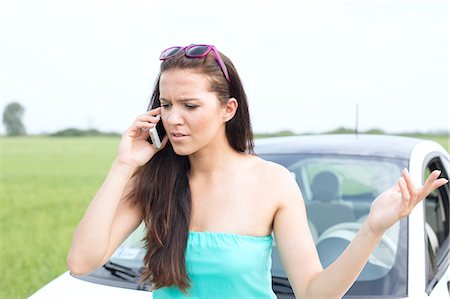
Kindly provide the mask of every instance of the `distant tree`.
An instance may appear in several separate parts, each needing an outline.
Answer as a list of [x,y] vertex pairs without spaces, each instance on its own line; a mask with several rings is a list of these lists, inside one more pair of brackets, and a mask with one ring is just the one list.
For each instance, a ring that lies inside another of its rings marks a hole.
[[120,136],[120,134],[115,132],[103,132],[99,131],[96,129],[91,129],[85,130],[74,128],[69,128],[50,134],[49,135],[49,136],[56,137],[71,137],[92,136]]
[[7,136],[16,136],[25,135],[26,131],[24,126],[22,122],[22,118],[25,112],[25,108],[20,104],[16,102],[8,104],[5,108],[3,112],[3,117],[2,122],[6,129]]
[[283,130],[281,131],[280,131],[272,133],[254,133],[254,138],[265,138],[274,137],[291,136],[296,135],[296,133],[290,130]]
[[343,127],[339,127],[336,129],[331,131],[325,132],[328,134],[353,134],[355,130],[353,129]]
[[363,133],[368,134],[379,134],[381,135],[386,133],[382,130],[377,128],[373,128],[373,129],[368,130],[365,132]]

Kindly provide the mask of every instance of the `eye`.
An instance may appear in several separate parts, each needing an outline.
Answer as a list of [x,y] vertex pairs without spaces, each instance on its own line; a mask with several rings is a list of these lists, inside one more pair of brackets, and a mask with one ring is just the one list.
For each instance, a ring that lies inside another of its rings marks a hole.
[[164,109],[166,109],[170,107],[170,104],[168,103],[161,103],[161,107]]
[[185,104],[185,107],[190,110],[193,110],[198,107],[198,105],[190,104]]

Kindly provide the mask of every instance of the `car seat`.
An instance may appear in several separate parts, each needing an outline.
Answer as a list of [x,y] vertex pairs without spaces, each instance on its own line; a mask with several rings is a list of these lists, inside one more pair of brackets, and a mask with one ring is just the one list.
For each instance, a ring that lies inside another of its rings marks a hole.
[[306,204],[308,218],[312,221],[319,235],[328,228],[336,224],[344,222],[354,222],[355,218],[353,208],[348,204],[339,200],[340,187],[338,177],[333,173],[329,171],[324,171],[319,173],[314,177],[311,185],[312,197],[311,201]]

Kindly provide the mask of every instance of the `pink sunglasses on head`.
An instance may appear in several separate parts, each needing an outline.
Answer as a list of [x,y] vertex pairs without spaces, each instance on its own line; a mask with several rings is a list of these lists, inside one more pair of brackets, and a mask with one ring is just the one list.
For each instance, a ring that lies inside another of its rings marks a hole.
[[179,54],[183,51],[185,56],[189,58],[201,58],[206,56],[211,50],[215,53],[216,60],[229,84],[230,80],[226,66],[223,61],[219,53],[213,45],[193,44],[185,47],[175,46],[165,49],[161,54],[159,59],[163,61],[168,59]]

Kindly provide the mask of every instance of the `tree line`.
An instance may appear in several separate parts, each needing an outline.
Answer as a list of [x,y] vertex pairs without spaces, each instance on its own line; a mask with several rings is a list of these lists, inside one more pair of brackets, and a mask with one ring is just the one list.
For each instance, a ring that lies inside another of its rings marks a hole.
[[[4,108],[2,122],[6,130],[6,136],[23,136],[27,135],[25,126],[22,121],[22,118],[25,112],[25,108],[19,102],[12,102]],[[45,135],[59,137],[66,136],[70,137],[81,136],[120,136],[121,134],[114,132],[102,132],[95,129],[88,129],[69,128]],[[290,130],[282,130],[282,131],[271,133],[255,133],[253,137],[258,138],[300,135]],[[354,129],[340,127],[330,131],[324,132],[321,134],[354,134],[356,133]],[[382,129],[371,129],[369,130],[356,132],[359,134],[386,134]],[[433,133],[432,135],[448,135],[448,132],[442,132]],[[431,134],[417,133],[411,132],[411,134],[418,135],[429,135]]]
[[[2,118],[2,122],[6,130],[6,136],[23,136],[27,135],[25,126],[24,125],[22,119],[25,113],[25,109],[20,103],[16,102],[12,102],[6,106],[3,112]],[[45,135],[58,137],[63,136],[120,136],[120,134],[115,132],[102,132],[95,129],[89,129],[85,130],[76,128],[70,128],[62,130],[49,134]]]

